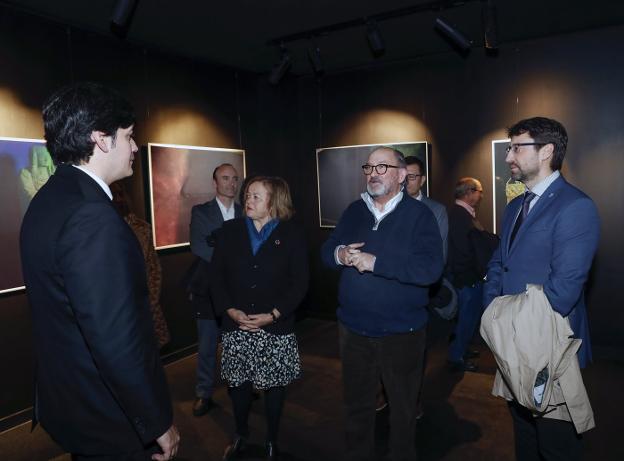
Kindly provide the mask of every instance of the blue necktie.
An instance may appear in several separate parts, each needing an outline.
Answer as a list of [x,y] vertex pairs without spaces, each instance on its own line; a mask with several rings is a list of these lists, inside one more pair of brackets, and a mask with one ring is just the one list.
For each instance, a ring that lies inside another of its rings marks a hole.
[[531,202],[535,197],[537,195],[531,192],[527,192],[524,194],[521,212],[518,216],[515,223],[510,239],[510,247],[517,233],[523,222],[526,218],[529,212]]

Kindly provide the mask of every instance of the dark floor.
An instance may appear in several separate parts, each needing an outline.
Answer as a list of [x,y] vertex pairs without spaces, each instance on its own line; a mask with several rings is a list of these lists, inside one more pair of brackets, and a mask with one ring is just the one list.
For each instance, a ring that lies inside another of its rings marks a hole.
[[[449,326],[445,321],[437,320],[432,325],[424,394],[424,416],[418,425],[418,444],[421,461],[513,460],[510,418],[504,402],[489,395],[495,368],[493,359],[484,346],[476,346],[482,353],[479,373],[453,374],[445,366],[446,340]],[[334,322],[307,319],[299,323],[297,330],[304,369],[304,377],[289,387],[280,436],[280,444],[284,461],[336,461],[342,459],[343,434],[341,372],[337,349],[337,328]],[[167,365],[167,373],[174,401],[175,419],[182,437],[178,461],[202,461],[219,460],[233,430],[232,416],[226,388],[221,384],[213,397],[219,406],[201,418],[192,417],[191,410],[193,400],[195,355]],[[620,386],[624,385],[624,362],[620,359],[598,359],[583,375],[596,416],[597,428],[585,435],[585,460],[624,460],[624,444],[618,441],[621,431],[618,416],[624,409]],[[31,435],[29,423],[0,434],[0,461],[68,461],[69,457],[60,450],[39,427]],[[260,459],[262,452],[261,445],[264,437],[263,402],[261,398],[254,403],[250,421],[252,445],[248,459]],[[387,435],[387,414],[385,409],[378,416],[378,443],[380,455],[385,451]]]

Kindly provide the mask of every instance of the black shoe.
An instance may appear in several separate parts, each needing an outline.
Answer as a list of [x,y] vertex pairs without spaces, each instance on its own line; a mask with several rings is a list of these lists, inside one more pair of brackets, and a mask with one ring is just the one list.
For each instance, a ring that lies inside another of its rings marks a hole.
[[237,459],[240,459],[241,455],[245,451],[247,443],[245,438],[241,437],[237,437],[230,445],[226,447],[222,460],[225,461],[229,461]]
[[475,372],[478,370],[478,366],[474,363],[469,361],[461,360],[463,361],[451,361],[447,361],[447,362],[451,371],[458,372]]
[[266,460],[269,461],[278,461],[279,457],[278,450],[276,444],[272,442],[266,442]]
[[477,350],[469,350],[463,355],[464,360],[468,360],[480,357],[480,352]]
[[197,417],[203,416],[205,414],[215,405],[211,398],[197,398],[194,403],[192,411],[193,415]]

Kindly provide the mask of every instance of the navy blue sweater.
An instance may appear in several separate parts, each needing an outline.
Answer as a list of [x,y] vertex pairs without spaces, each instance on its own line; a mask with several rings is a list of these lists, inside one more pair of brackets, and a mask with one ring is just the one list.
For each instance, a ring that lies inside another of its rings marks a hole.
[[[355,201],[346,209],[334,231],[322,247],[322,259],[326,266],[342,270],[339,285],[339,300],[338,319],[351,331],[366,336],[377,337],[414,331],[423,327],[427,323],[428,286],[438,280],[443,270],[442,242],[435,218],[428,207],[405,194],[394,210],[383,218],[376,230],[373,230],[375,219],[363,200]],[[362,251],[376,255],[374,271],[361,274],[353,267],[347,267],[336,264],[334,253],[336,246],[365,241]]]

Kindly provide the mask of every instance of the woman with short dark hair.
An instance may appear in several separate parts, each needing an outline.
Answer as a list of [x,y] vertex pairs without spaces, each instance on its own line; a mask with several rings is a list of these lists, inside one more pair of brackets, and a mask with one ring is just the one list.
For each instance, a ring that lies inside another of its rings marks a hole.
[[305,240],[300,229],[290,221],[293,210],[288,184],[282,179],[275,177],[255,177],[248,182],[245,189],[245,217],[225,222],[218,235],[212,262],[211,292],[216,313],[223,316],[221,375],[228,383],[236,425],[236,436],[232,444],[227,447],[223,459],[228,460],[236,459],[244,450],[249,436],[248,420],[253,388],[264,390],[267,428],[266,440],[267,460],[278,460],[277,435],[285,394],[285,386],[301,375],[301,369],[296,338],[294,332],[295,311],[307,291],[309,272]]

